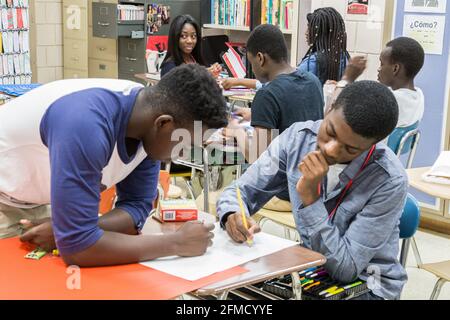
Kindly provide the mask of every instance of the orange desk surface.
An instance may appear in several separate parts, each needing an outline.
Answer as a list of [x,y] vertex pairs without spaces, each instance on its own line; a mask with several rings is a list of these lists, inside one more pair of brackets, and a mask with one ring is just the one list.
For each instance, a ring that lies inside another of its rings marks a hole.
[[80,268],[80,279],[81,289],[68,289],[66,283],[72,274],[66,273],[67,267],[60,257],[48,255],[39,260],[24,259],[24,257],[32,248],[21,243],[17,237],[0,241],[0,300],[23,299],[40,299],[44,300],[53,299],[63,300],[72,299],[78,300],[91,299],[107,300],[116,299],[134,299],[138,300],[155,299],[172,299],[184,293],[190,292],[205,286],[246,272],[247,270],[241,267],[236,267],[226,271],[214,274],[196,281],[190,281],[175,277],[165,273],[136,264],[109,267],[87,268]]

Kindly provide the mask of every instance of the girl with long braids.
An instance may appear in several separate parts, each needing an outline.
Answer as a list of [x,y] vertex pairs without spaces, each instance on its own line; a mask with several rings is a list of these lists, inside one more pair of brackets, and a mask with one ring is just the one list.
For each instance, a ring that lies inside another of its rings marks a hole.
[[306,34],[307,42],[310,47],[304,58],[299,66],[300,69],[311,72],[317,76],[324,85],[327,80],[339,81],[344,73],[347,63],[350,58],[347,48],[347,35],[344,20],[337,10],[331,7],[320,8],[307,15],[308,27]]
[[[296,69],[310,72],[317,76],[323,85],[329,80],[339,81],[344,73],[347,63],[350,58],[347,48],[347,35],[344,21],[340,13],[335,9],[331,7],[325,7],[314,10],[314,12],[307,15],[308,27],[306,33],[306,37],[309,49],[305,56]],[[230,78],[222,80],[222,86],[226,89],[236,86],[244,86],[258,89],[262,87],[261,83],[253,79],[245,79]]]

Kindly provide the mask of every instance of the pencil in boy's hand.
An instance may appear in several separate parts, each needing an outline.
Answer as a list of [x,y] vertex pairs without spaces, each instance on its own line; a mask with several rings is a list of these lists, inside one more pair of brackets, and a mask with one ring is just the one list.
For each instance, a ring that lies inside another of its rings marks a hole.
[[[236,185],[237,198],[238,200],[242,216],[243,223],[244,227],[248,230],[248,225],[245,212],[243,203],[239,187],[240,186]],[[250,247],[253,243],[254,242],[250,239],[247,239],[247,243]]]

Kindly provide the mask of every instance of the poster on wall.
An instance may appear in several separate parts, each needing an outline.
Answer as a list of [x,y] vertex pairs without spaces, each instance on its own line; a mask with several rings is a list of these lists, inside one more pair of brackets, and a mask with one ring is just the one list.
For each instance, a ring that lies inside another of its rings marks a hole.
[[347,11],[348,14],[353,14],[368,15],[369,4],[369,0],[348,0]]
[[147,34],[153,34],[159,32],[162,25],[170,23],[170,6],[157,4],[149,4],[148,8],[147,19]]
[[404,11],[407,12],[412,12],[433,13],[445,13],[446,11],[447,4],[447,0],[406,0],[405,3],[405,7]]
[[446,18],[445,16],[434,16],[412,15],[405,15],[404,19],[403,36],[410,37],[418,41],[423,47],[426,54],[442,55],[443,49],[444,37]]

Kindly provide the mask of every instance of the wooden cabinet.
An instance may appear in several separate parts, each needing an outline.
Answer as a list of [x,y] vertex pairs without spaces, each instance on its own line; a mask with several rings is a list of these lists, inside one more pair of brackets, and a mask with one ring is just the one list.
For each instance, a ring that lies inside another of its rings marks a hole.
[[[64,56],[64,78],[85,78],[89,77],[102,78],[118,78],[118,56],[117,39],[108,39],[95,37],[93,31],[95,27],[93,23],[93,18],[97,15],[102,17],[107,16],[104,20],[116,23],[117,19],[117,0],[63,0],[63,17],[64,21],[63,30]],[[93,13],[93,8],[100,8],[97,13]],[[106,8],[110,9],[105,12],[102,8]]]

